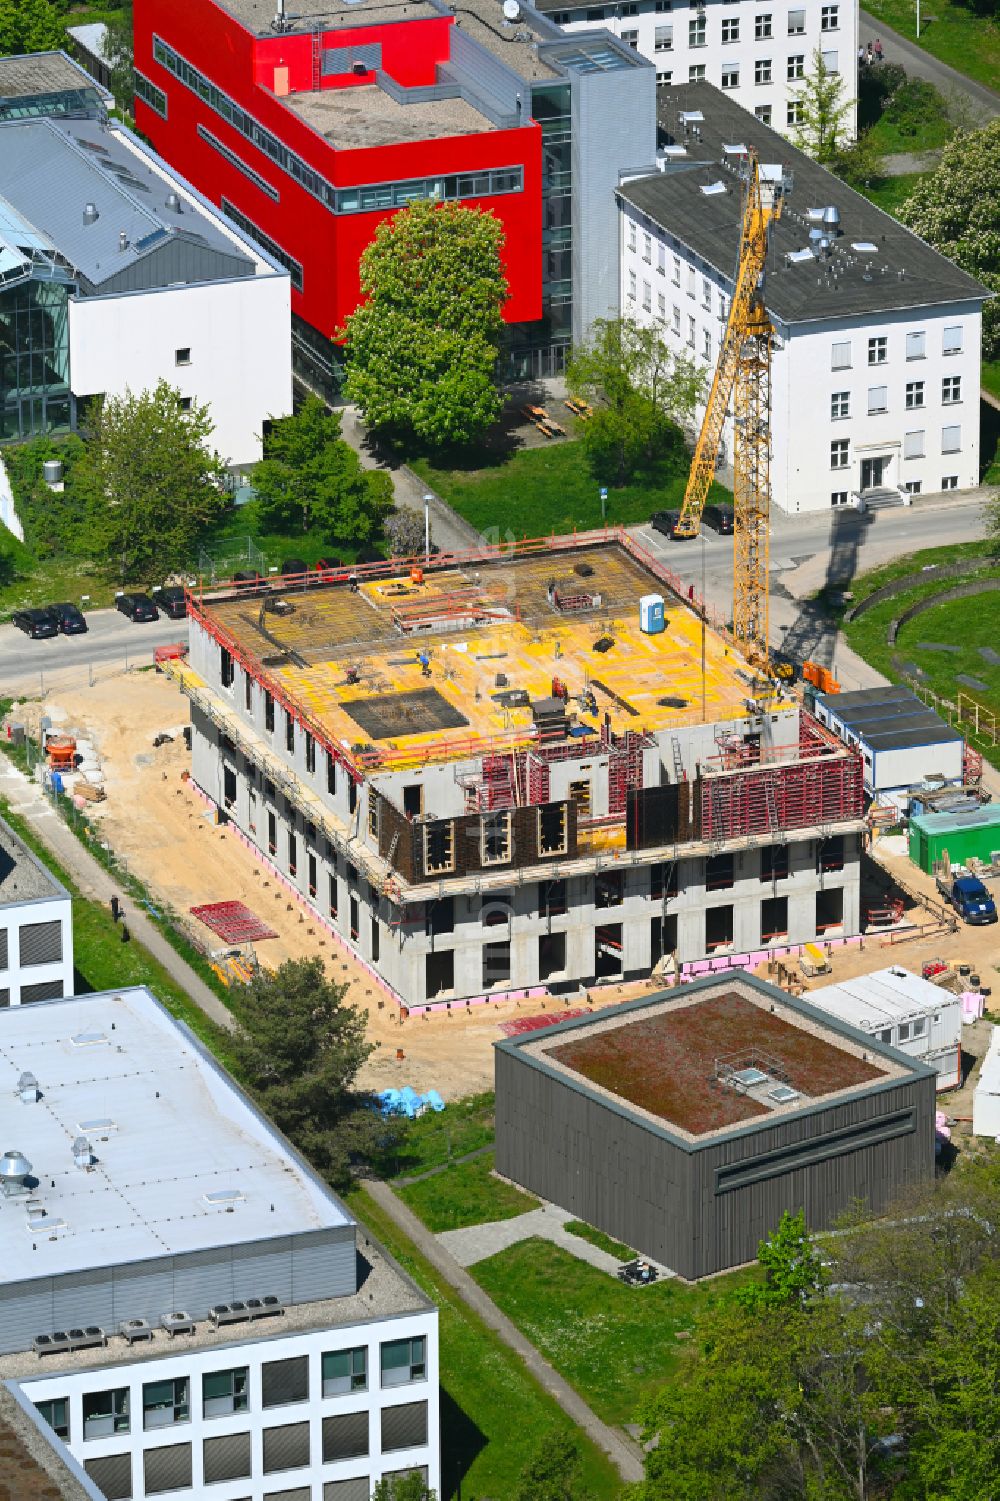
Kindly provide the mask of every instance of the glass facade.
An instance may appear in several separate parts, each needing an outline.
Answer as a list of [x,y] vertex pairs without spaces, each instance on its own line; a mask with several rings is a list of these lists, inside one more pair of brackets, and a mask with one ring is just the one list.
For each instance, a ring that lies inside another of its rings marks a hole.
[[527,378],[557,374],[562,370],[572,334],[572,165],[571,86],[567,83],[534,87],[532,94],[532,116],[542,128],[542,318],[536,323],[520,325],[511,329],[509,361],[513,378]]
[[0,441],[32,437],[71,429],[72,407],[69,378],[68,283],[61,280],[30,280],[0,292]]
[[78,88],[0,98],[0,121],[16,120],[46,116],[50,117],[71,116],[75,118],[102,118],[105,112],[101,97],[96,88],[82,86]]

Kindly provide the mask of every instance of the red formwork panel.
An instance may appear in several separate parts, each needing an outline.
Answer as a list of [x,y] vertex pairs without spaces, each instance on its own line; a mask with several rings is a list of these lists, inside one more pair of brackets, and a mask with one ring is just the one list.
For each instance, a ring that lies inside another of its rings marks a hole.
[[221,938],[223,942],[235,944],[259,941],[278,937],[277,932],[269,927],[241,901],[224,901],[190,908],[191,913]]

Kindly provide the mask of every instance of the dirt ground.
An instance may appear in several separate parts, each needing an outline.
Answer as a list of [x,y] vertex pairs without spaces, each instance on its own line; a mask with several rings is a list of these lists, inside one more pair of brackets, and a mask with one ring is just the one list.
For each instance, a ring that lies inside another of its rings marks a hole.
[[[55,691],[43,702],[20,707],[16,715],[33,731],[43,712],[58,726],[92,738],[105,776],[106,801],[87,810],[106,833],[107,841],[157,899],[181,915],[199,944],[215,947],[219,940],[187,913],[193,905],[238,898],[277,931],[278,937],[256,945],[258,961],[273,969],[288,957],[319,956],[331,977],[348,984],[350,1000],[368,1012],[369,1036],[380,1045],[363,1072],[361,1083],[378,1088],[408,1084],[420,1091],[435,1087],[448,1100],[493,1087],[493,1043],[502,1036],[502,1023],[533,1013],[551,1013],[582,1003],[577,996],[562,1003],[552,997],[401,1020],[395,1003],[224,826],[216,826],[211,809],[181,776],[190,763],[180,730],[188,722],[187,703],[173,684],[157,673],[143,672]],[[833,952],[830,973],[805,985],[828,983],[898,963],[918,973],[924,960],[941,958],[951,965],[968,964],[995,996],[1000,994],[1000,927],[972,928],[960,925],[957,931],[894,943],[887,934],[870,934],[861,945]],[[870,865],[863,901],[878,901],[873,883],[897,875],[911,890],[933,895],[933,883],[883,840],[876,865]],[[605,986],[587,998],[594,1009],[660,988],[654,981]],[[989,1028],[966,1029],[963,1043],[973,1056],[986,1051]],[[943,1097],[943,1109],[971,1115],[957,1094]],[[910,902],[906,919],[929,924],[929,915]],[[152,739],[165,730],[174,740],[155,749]],[[1000,900],[1000,881],[992,884]]]

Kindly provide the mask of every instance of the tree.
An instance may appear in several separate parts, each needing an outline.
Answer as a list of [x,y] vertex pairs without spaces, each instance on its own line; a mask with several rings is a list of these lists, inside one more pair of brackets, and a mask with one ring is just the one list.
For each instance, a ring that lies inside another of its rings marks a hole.
[[377,1484],[372,1494],[371,1501],[436,1501],[436,1493],[428,1487],[420,1474],[416,1470],[404,1475],[392,1477],[383,1477]]
[[871,132],[863,132],[856,141],[839,147],[829,160],[829,166],[836,175],[853,187],[860,188],[871,187],[885,178],[885,159],[875,143]]
[[328,412],[318,397],[309,394],[298,413],[273,421],[264,439],[264,457],[252,471],[258,519],[265,529],[317,533],[327,542],[369,543],[381,534],[383,519],[392,505],[392,479],[383,471],[364,471],[356,453],[341,437],[341,415]]
[[819,162],[830,162],[847,131],[846,117],[850,110],[852,101],[846,96],[843,76],[826,68],[821,48],[816,47],[811,60],[813,70],[806,75],[799,89],[790,92],[790,96],[799,106],[799,119],[793,128],[793,140]]
[[823,1283],[823,1270],[820,1258],[806,1231],[804,1211],[793,1215],[785,1210],[775,1232],[759,1244],[758,1261],[765,1273],[765,1282],[749,1282],[737,1294],[738,1301],[748,1310],[768,1306],[775,1307],[804,1304],[818,1293]]
[[513,1501],[587,1501],[590,1493],[581,1487],[579,1478],[582,1465],[582,1457],[579,1444],[571,1434],[565,1431],[552,1431],[541,1437],[519,1476]]
[[384,527],[385,534],[389,542],[392,556],[402,558],[411,558],[423,553],[426,541],[424,519],[418,512],[403,505],[392,512]]
[[706,379],[690,359],[672,352],[656,324],[642,325],[628,318],[596,319],[587,342],[573,348],[566,368],[568,388],[588,397],[595,411],[584,427],[583,443],[590,464],[598,478],[621,485],[637,470],[664,460],[677,462],[683,452],[681,426],[690,423]]
[[0,0],[0,55],[6,55],[61,49],[65,41],[64,27],[55,6],[48,0]]
[[207,406],[194,403],[185,410],[180,392],[162,379],[154,390],[108,398],[94,415],[83,453],[74,470],[74,481],[88,501],[93,555],[104,557],[110,572],[121,584],[168,573],[188,564],[197,536],[221,515],[227,503],[221,487],[226,469],[220,457],[207,446],[213,427]]
[[345,328],[347,372],[346,395],[359,405],[369,425],[394,440],[434,448],[465,445],[477,438],[499,417],[501,402],[497,381],[503,305],[509,293],[500,255],[505,236],[500,222],[489,212],[418,200],[381,225],[360,259],[361,288],[366,299],[348,319]]
[[[945,146],[937,169],[918,182],[898,214],[906,225],[994,293],[1000,292],[1000,118],[980,130],[957,136]],[[983,356],[991,360],[1000,354],[1000,299],[995,298],[983,306]]]
[[110,68],[110,88],[118,107],[132,117],[134,113],[134,40],[132,6],[128,4],[115,14],[109,15],[104,46],[104,56]]
[[239,999],[239,1027],[231,1043],[236,1070],[267,1114],[317,1168],[336,1183],[345,1183],[351,1153],[365,1150],[384,1127],[355,1090],[356,1074],[378,1045],[367,1041],[365,1013],[346,1002],[347,986],[327,980],[321,959],[286,960],[274,974],[258,971]]

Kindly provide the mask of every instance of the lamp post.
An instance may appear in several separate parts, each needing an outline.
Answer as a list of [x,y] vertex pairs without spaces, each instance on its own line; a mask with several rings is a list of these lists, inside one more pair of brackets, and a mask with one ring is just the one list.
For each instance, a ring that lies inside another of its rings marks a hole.
[[430,554],[430,525],[429,512],[431,496],[428,492],[423,495],[424,515],[425,551],[425,562],[429,562]]
[[601,487],[599,492],[600,496],[602,525],[606,524],[606,510],[608,495],[608,489],[605,487]]

